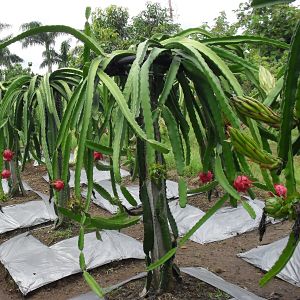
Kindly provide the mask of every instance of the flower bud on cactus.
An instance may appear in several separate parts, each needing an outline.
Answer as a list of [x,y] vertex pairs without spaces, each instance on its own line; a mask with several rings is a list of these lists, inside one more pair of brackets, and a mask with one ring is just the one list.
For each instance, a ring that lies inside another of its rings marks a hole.
[[13,159],[14,153],[9,149],[7,149],[3,151],[3,159],[6,161],[11,161]]
[[10,170],[4,169],[1,173],[1,175],[2,179],[6,179],[10,178],[11,174]]
[[286,198],[287,194],[287,189],[284,185],[280,184],[275,184],[274,186],[276,193],[277,196],[281,197]]
[[102,158],[104,158],[102,153],[95,151],[94,152],[94,159],[95,161],[102,160],[104,159]]
[[213,177],[213,173],[210,171],[209,171],[206,173],[203,172],[199,173],[198,177],[199,175],[199,181],[204,184],[205,184],[212,181]]
[[241,175],[239,176],[237,176],[237,177],[234,181],[233,185],[238,192],[245,192],[251,187],[252,183],[252,182],[247,176]]
[[64,182],[60,179],[56,179],[56,180],[52,182],[52,186],[55,190],[60,191],[64,189]]

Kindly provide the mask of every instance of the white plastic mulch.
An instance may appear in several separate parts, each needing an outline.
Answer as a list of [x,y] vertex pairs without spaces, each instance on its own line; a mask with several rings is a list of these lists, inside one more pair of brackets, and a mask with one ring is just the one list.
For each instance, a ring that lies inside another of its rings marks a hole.
[[49,201],[40,200],[37,200],[19,204],[2,207],[3,212],[0,212],[0,234],[3,233],[21,228],[29,227],[55,220],[57,217],[54,211],[53,204],[49,204]]
[[[282,251],[286,245],[288,240],[288,236],[284,238],[267,245],[260,246],[243,253],[236,255],[251,264],[265,271],[269,271],[279,257]],[[293,255],[285,267],[281,271],[277,276],[278,277],[296,286],[300,287],[300,243],[299,243]],[[300,296],[300,290],[299,293]]]
[[[258,228],[261,218],[263,210],[262,209],[264,203],[258,200],[252,201],[248,201],[248,202],[254,210],[256,214],[256,218],[252,219],[244,208],[240,204],[237,208],[227,207],[221,208],[200,227],[193,235],[190,239],[195,242],[202,244],[223,240]],[[169,203],[170,209],[174,217],[178,227],[180,236],[182,236],[192,228],[206,213],[201,210],[188,204],[185,208],[180,208],[178,200]]]
[[[23,181],[24,190],[36,192],[37,196],[36,200],[35,200],[24,203],[12,205],[8,205],[1,208],[3,212],[0,211],[0,234],[21,228],[29,227],[55,220],[57,217],[55,213],[53,203],[49,204],[49,197],[42,193],[35,191],[27,184]],[[4,188],[4,192],[8,193],[8,185],[6,180],[2,182]]]
[[[42,286],[73,274],[81,272],[79,265],[78,237],[76,237],[62,241],[50,247],[45,245],[28,233],[24,233],[9,240],[0,245],[0,260],[8,271],[24,295]],[[132,258],[137,259],[144,259],[144,255],[142,243],[124,234],[114,231],[101,231],[101,236],[102,240],[97,240],[95,233],[89,233],[85,235],[85,245],[84,252],[88,270],[115,261]]]
[[[92,198],[93,202],[113,214],[117,213],[118,209],[118,206],[111,204],[109,201],[102,197],[99,193],[95,191],[95,197]],[[169,199],[178,198],[178,183],[173,181],[167,180],[166,183],[167,198]],[[131,185],[126,187],[137,203],[137,207],[141,206],[141,202],[139,196],[139,185]],[[119,185],[117,185],[117,190],[120,200],[125,207],[129,210],[136,208],[130,204],[123,195],[120,189]],[[110,180],[106,180],[99,182],[100,185],[113,196],[113,192]],[[87,193],[85,189],[82,194],[85,198]]]
[[[9,188],[8,181],[6,180],[2,180],[2,185],[4,193],[8,193],[9,192]],[[32,189],[27,183],[23,181],[22,184],[23,182],[23,186],[26,191],[31,191]]]

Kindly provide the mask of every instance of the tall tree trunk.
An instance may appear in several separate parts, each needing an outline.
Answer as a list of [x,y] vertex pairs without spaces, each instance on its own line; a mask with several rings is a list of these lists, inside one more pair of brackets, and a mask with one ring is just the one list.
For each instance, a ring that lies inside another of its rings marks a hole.
[[47,64],[48,68],[48,72],[51,73],[52,71],[52,65],[50,51],[50,46],[47,42],[45,46],[46,48]]
[[172,0],[170,0],[168,1],[169,7],[169,11],[171,20],[173,20],[173,13]]

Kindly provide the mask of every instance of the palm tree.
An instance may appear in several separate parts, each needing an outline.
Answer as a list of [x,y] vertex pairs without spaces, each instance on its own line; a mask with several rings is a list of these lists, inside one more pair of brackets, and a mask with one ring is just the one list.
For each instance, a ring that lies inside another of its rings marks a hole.
[[64,41],[63,41],[60,46],[60,51],[58,55],[57,54],[59,68],[67,67],[68,66],[69,58],[69,51],[71,47],[71,39],[69,39]]
[[0,31],[2,31],[2,30],[10,27],[10,25],[5,23],[0,23]]
[[43,60],[40,66],[40,68],[43,68],[48,67],[48,72],[49,70],[49,65],[51,66],[51,70],[53,65],[58,64],[58,60],[57,58],[58,54],[56,53],[55,49],[51,47],[48,51],[43,51],[42,54]]
[[59,68],[63,68],[68,66],[69,58],[69,50],[71,46],[70,44],[71,40],[72,39],[68,39],[68,40],[63,41],[60,46],[60,50],[59,53],[56,52],[54,48],[50,48],[49,52],[49,56],[46,51],[43,51],[42,55],[44,59],[40,66],[40,68],[43,68],[47,66],[48,64],[48,59],[49,59],[52,65],[57,64],[58,64]]
[[[23,62],[23,59],[18,56],[18,55],[11,53],[9,49],[7,48],[5,48],[0,50],[0,67],[4,67],[8,68],[12,66],[12,64],[17,63]],[[1,31],[10,27],[10,24],[0,23],[0,31]],[[3,39],[0,39],[0,43],[10,38],[10,36],[8,36]]]
[[[23,59],[18,56],[18,55],[11,53],[9,49],[7,48],[3,48],[5,49],[0,50],[0,67],[3,66],[7,68],[11,67],[13,65],[11,64],[23,62]],[[4,40],[0,40],[0,44],[2,41]]]
[[[52,32],[54,33],[41,33],[28,37],[23,40],[22,45],[25,49],[26,48],[33,45],[41,45],[45,47],[45,52],[44,50],[43,55],[45,58],[46,63],[42,62],[43,67],[47,66],[48,68],[48,72],[52,72],[53,57],[52,57],[54,49],[51,46],[55,44],[55,38],[60,34],[56,32]],[[20,28],[24,31],[34,28],[42,26],[42,23],[37,21],[33,21],[31,22],[22,24]]]

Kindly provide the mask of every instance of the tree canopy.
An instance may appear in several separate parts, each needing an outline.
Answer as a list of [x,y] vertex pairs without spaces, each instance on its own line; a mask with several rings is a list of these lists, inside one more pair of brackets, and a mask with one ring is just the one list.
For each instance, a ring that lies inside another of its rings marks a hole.
[[[10,68],[13,64],[22,62],[23,60],[22,58],[15,54],[11,53],[11,51],[7,48],[5,48],[0,50],[0,67]],[[0,21],[0,31],[4,30],[10,27],[10,25],[5,23],[1,23]],[[0,39],[0,43],[5,40],[11,37],[9,36],[8,36],[3,39]]]
[[101,45],[106,52],[110,52],[117,49],[127,49],[130,45],[134,45],[158,33],[171,34],[176,32],[180,29],[179,25],[173,22],[169,15],[168,9],[163,7],[158,3],[152,3],[148,2],[145,9],[143,10],[137,15],[131,18],[129,16],[129,12],[127,8],[114,5],[112,5],[104,9],[98,8],[92,13],[92,24],[91,28],[94,36],[101,44]]
[[[290,43],[291,41],[296,24],[296,20],[300,19],[300,12],[299,8],[290,4],[277,5],[259,8],[253,8],[248,1],[240,4],[239,8],[235,11],[237,19],[236,26],[237,30],[243,34],[250,35],[256,35],[269,38],[272,38],[283,42]],[[262,62],[266,62],[273,69],[275,64],[282,65],[286,59],[286,55],[284,49],[274,49],[274,47],[263,45],[252,46],[250,50],[250,57],[256,60],[260,58]]]

